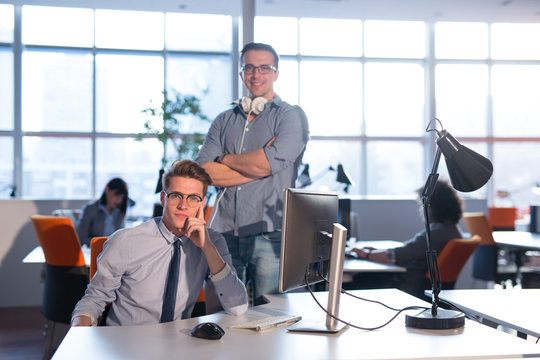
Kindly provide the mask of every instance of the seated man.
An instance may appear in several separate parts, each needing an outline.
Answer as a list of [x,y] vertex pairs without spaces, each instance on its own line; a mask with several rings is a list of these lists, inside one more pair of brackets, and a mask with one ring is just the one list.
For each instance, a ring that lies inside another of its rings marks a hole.
[[[216,289],[222,307],[230,314],[239,315],[247,310],[247,296],[245,287],[236,275],[225,240],[221,234],[206,227],[203,214],[206,190],[211,180],[205,170],[192,160],[176,161],[164,175],[161,199],[164,214],[135,227],[117,231],[106,241],[98,262],[97,273],[92,279],[83,297],[76,306],[72,315],[72,326],[94,326],[108,302],[112,304],[107,317],[106,325],[134,325],[153,324],[190,317],[204,280],[210,281]],[[178,274],[175,282],[169,279],[169,272]],[[173,300],[164,301],[166,297]],[[174,295],[167,296],[172,291]]]

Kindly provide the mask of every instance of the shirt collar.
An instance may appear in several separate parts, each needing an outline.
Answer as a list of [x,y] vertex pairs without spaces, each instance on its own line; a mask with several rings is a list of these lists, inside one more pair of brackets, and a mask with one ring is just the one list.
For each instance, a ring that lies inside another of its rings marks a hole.
[[185,236],[178,237],[169,231],[167,227],[165,225],[162,217],[158,218],[155,218],[156,224],[157,222],[158,229],[164,239],[170,244],[174,243],[177,239],[179,239],[181,244],[184,244],[188,239],[190,239]]

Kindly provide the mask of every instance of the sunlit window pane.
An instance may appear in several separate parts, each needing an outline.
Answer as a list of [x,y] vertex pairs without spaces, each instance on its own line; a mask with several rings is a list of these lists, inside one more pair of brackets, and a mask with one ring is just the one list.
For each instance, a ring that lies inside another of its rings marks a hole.
[[[336,181],[337,174],[336,170],[338,164],[342,164],[344,170],[353,184],[348,187],[348,194],[360,194],[360,162],[362,152],[360,143],[355,141],[335,140],[310,140],[307,145],[306,151],[303,158],[303,163],[309,165],[309,172],[312,183],[306,189],[329,191],[337,192],[342,194],[345,193],[345,184]],[[302,172],[303,168],[302,166],[298,172]]]
[[491,56],[495,59],[523,59],[528,60],[532,59],[536,60],[540,59],[540,46],[538,40],[540,37],[540,24],[497,23],[491,25]]
[[282,60],[281,58],[279,65],[279,75],[277,80],[274,84],[274,89],[277,94],[281,97],[281,99],[293,105],[298,105],[298,62],[293,60]]
[[487,65],[473,65],[443,64],[436,66],[435,72],[436,84],[436,102],[437,116],[448,130],[455,136],[459,135],[464,136],[487,136],[487,126],[488,74],[488,69]]
[[315,135],[357,135],[361,133],[362,93],[361,87],[362,77],[361,62],[327,61],[302,61],[300,65],[300,104],[306,113],[310,124],[310,134]]
[[159,200],[159,196],[155,194],[155,190],[158,179],[159,170],[161,166],[161,159],[163,152],[162,145],[155,139],[146,139],[141,141],[137,141],[132,138],[118,139],[109,139],[99,138],[96,143],[96,188],[98,192],[102,191],[106,184],[111,178],[120,177],[126,181],[128,185],[129,197],[137,202],[135,206],[129,210],[129,215],[142,216],[151,216],[154,202]]
[[13,42],[14,16],[14,9],[12,5],[4,4],[0,4],[0,42],[6,42],[8,43]]
[[165,17],[166,31],[166,48],[171,49],[202,51],[221,51],[230,52],[232,47],[232,17],[224,15],[194,14],[167,13]]
[[53,45],[88,47],[93,46],[93,11],[89,9],[33,6],[23,6],[22,11],[22,41],[26,44]]
[[380,141],[376,142],[368,142],[367,147],[367,195],[396,195],[413,194],[419,187],[423,186],[425,179],[422,178],[423,162],[424,157],[422,145],[418,142],[397,142]]
[[488,55],[488,25],[485,23],[465,23],[443,22],[439,22],[435,24],[435,55],[437,58],[456,59],[485,59]]
[[362,29],[360,20],[340,19],[300,18],[300,53],[304,55],[351,56],[362,56]]
[[365,55],[369,57],[379,57],[388,58],[393,57],[416,58],[423,58],[425,55],[425,22],[403,21],[387,21],[369,20],[365,22]]
[[494,166],[493,181],[495,190],[507,190],[510,194],[510,198],[517,207],[525,208],[532,204],[540,204],[540,195],[536,195],[532,191],[533,186],[540,182],[540,167],[534,165],[538,163],[538,154],[540,154],[540,143],[528,142],[508,143],[503,142],[494,144]]
[[365,105],[366,135],[373,136],[418,136],[423,134],[424,130],[423,122],[424,110],[424,74],[423,67],[417,64],[395,63],[368,63],[365,67]]
[[[206,115],[213,118],[230,106],[232,100],[231,71],[232,68],[230,56],[210,56],[170,55],[167,60],[166,81],[169,91],[175,90],[184,95],[195,95],[201,99],[201,108]],[[197,121],[194,123],[187,121],[182,131],[187,132],[206,132],[209,124],[202,124]]]
[[13,56],[11,51],[7,49],[0,49],[0,79],[3,79],[0,82],[0,130],[9,130],[13,129]]
[[13,138],[9,137],[5,137],[1,136],[0,139],[0,198],[9,198],[10,195],[13,189],[12,187],[13,183]]
[[163,60],[162,56],[96,55],[96,84],[97,130],[101,132],[126,133],[136,133],[144,131],[143,126],[146,117],[141,111],[149,105],[151,100],[153,104],[162,104],[162,92],[164,87]]
[[92,197],[92,147],[90,138],[64,138],[42,137],[23,137],[23,193],[25,197],[43,197],[52,198],[85,199]]
[[95,41],[97,47],[129,49],[137,49],[158,50],[163,49],[164,43],[164,18],[163,13],[153,12],[113,10],[101,10],[97,9],[95,14],[96,22]]
[[269,17],[255,16],[255,27],[254,31],[255,35],[255,41],[270,44],[275,49],[278,54],[284,54],[293,55],[298,53],[298,22],[297,18],[277,17]]
[[22,126],[24,131],[92,131],[92,99],[93,93],[92,86],[93,64],[92,55],[78,52],[66,52],[62,53],[35,51],[25,51],[23,55],[22,110]]
[[540,66],[528,65],[493,65],[492,70],[493,125],[494,136],[540,136],[540,128],[538,120],[540,116]]

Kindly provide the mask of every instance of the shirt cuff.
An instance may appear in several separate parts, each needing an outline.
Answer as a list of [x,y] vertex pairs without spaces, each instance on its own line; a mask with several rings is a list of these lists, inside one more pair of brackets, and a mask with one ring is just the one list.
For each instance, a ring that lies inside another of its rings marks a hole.
[[72,326],[73,322],[73,320],[77,317],[82,316],[86,316],[90,317],[90,318],[92,322],[91,326],[97,326],[97,321],[92,315],[85,313],[79,313],[77,314],[71,318],[70,326]]
[[208,278],[214,282],[220,281],[221,280],[225,278],[231,271],[231,269],[228,263],[225,263],[225,265],[223,269],[217,273],[212,275],[211,273],[208,277]]

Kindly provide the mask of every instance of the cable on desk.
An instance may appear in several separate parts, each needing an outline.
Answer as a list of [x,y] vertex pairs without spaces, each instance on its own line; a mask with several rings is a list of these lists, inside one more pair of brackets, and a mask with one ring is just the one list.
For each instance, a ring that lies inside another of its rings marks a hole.
[[[401,312],[408,310],[424,310],[428,309],[427,307],[413,306],[406,307],[401,309],[395,309],[388,306],[378,301],[370,300],[365,300],[380,304],[392,310],[396,311],[396,314],[392,317],[385,323],[381,325],[374,327],[362,327],[343,320],[329,313],[327,309],[317,300],[311,288],[307,279],[307,271],[305,274],[305,280],[307,288],[314,300],[317,304],[327,315],[340,322],[351,327],[363,330],[371,331],[379,329],[384,327],[391,323]],[[327,283],[327,280],[319,273],[322,279],[324,279]],[[349,294],[353,297],[355,295]],[[345,292],[342,288],[342,292]]]

